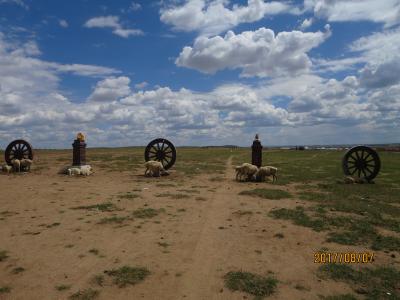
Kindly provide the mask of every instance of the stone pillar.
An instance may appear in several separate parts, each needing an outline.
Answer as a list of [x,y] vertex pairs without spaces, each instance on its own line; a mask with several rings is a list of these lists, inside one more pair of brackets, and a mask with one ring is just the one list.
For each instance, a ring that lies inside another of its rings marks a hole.
[[75,166],[79,166],[86,165],[86,144],[84,140],[83,135],[80,133],[79,133],[77,138],[72,145],[73,147],[73,161],[72,165]]
[[263,147],[260,142],[258,134],[256,134],[255,138],[252,145],[252,164],[258,166],[256,167],[261,167],[262,165],[262,149]]

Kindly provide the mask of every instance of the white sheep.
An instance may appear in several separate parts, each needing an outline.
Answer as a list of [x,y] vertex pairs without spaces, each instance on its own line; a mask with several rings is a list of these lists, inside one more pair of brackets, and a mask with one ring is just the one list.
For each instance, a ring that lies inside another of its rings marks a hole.
[[12,166],[5,164],[2,166],[2,171],[7,173],[11,173],[13,168]]
[[31,166],[33,162],[31,159],[21,159],[20,164],[20,165],[22,168],[23,169],[26,171],[30,171]]
[[248,179],[250,179],[255,175],[258,170],[258,167],[254,165],[248,163],[244,163],[240,166],[236,166],[235,168],[236,172],[236,180],[241,180],[243,175],[247,176]]
[[146,175],[151,174],[151,176],[155,176],[160,177],[160,173],[164,173],[165,171],[165,170],[161,162],[157,161],[155,161],[149,160],[151,161],[147,161],[144,165],[146,168],[145,172],[145,176],[148,176]]
[[277,179],[277,174],[278,170],[276,167],[270,166],[263,166],[262,168],[261,166],[255,175],[256,177],[261,179],[261,181],[264,181],[266,176],[267,177],[272,176],[273,178],[272,182],[275,182]]
[[88,176],[92,174],[93,173],[92,168],[90,165],[84,165],[86,166],[82,166],[80,167],[81,175]]
[[69,168],[68,167],[67,172],[69,176],[76,175],[81,175],[81,169],[79,168]]
[[13,166],[14,171],[16,172],[20,172],[21,162],[19,159],[12,159],[11,162]]

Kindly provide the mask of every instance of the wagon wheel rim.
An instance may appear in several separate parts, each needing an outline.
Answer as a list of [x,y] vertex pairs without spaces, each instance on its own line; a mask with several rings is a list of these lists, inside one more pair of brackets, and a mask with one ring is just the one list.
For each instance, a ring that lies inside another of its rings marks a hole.
[[176,150],[173,144],[168,140],[163,138],[159,138],[150,142],[147,146],[145,150],[145,160],[147,161],[151,160],[160,161],[163,165],[164,169],[168,169],[172,167],[176,160]]
[[20,139],[22,140],[15,140],[10,143],[7,147],[5,151],[5,160],[8,165],[11,165],[11,162],[14,158],[19,160],[24,159],[33,159],[33,152],[32,147],[27,141]]
[[342,160],[342,165],[345,175],[357,177],[361,178],[365,178],[369,181],[375,178],[379,174],[381,164],[380,159],[376,151],[366,146],[356,146],[347,151]]

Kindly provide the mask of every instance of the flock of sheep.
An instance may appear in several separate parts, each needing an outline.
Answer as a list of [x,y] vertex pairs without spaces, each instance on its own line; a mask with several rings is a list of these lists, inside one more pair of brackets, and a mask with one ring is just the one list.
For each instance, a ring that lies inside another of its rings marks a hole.
[[21,172],[21,170],[26,171],[30,171],[31,165],[32,167],[33,161],[30,159],[20,159],[22,160],[16,159],[11,160],[11,162],[12,165],[5,164],[2,166],[2,170],[7,173],[11,173],[12,171],[17,172]]
[[[278,168],[270,166],[266,166],[258,168],[257,166],[248,163],[244,163],[240,166],[235,166],[236,176],[236,180],[243,180],[243,178],[249,180],[254,180],[258,178],[264,181],[266,177],[272,176],[272,180],[274,183],[277,179],[277,174]],[[5,164],[2,168],[3,171],[9,173],[13,172],[29,171],[33,163],[33,161],[29,159],[15,159],[11,160],[12,166]],[[161,162],[157,161],[148,161],[144,165],[145,169],[146,168],[144,176],[149,176],[158,177],[162,175],[168,175],[168,172],[164,168]],[[78,175],[82,175],[87,176],[93,173],[91,166],[87,165],[88,166],[72,167],[68,167],[63,169],[60,173],[68,174],[69,176]]]
[[244,175],[246,180],[253,180],[260,179],[261,181],[265,181],[265,178],[268,177],[272,176],[272,180],[274,183],[277,179],[277,172],[279,170],[275,167],[271,166],[264,166],[259,168],[256,166],[248,163],[244,163],[240,166],[236,166],[235,168],[236,174],[236,180],[242,180]]

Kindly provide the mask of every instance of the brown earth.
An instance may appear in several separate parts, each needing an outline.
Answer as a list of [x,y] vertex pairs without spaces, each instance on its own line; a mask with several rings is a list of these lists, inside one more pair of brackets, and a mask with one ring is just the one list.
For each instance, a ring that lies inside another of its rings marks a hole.
[[[198,176],[191,179],[185,178],[172,171],[170,176],[158,178],[147,178],[142,175],[145,170],[118,172],[110,172],[95,168],[96,173],[88,177],[70,177],[57,174],[58,166],[49,167],[37,173],[0,175],[0,250],[6,250],[9,257],[0,263],[0,286],[10,286],[11,292],[0,294],[0,299],[66,299],[76,291],[91,288],[100,291],[98,299],[245,299],[253,299],[251,295],[239,292],[232,292],[225,288],[223,277],[227,272],[242,270],[264,275],[271,271],[279,281],[276,293],[267,299],[319,299],[318,295],[330,295],[347,293],[352,291],[348,284],[318,278],[316,271],[319,265],[314,264],[314,252],[326,246],[332,251],[363,251],[367,249],[326,243],[324,233],[318,233],[308,228],[293,225],[287,221],[275,220],[266,215],[271,209],[281,207],[293,207],[306,204],[298,199],[269,200],[239,195],[240,191],[257,187],[273,187],[268,183],[239,183],[234,181],[234,171],[230,159],[226,163],[226,170],[221,181],[210,180],[210,176]],[[100,287],[91,281],[94,275],[104,275],[104,270],[110,270],[124,265],[147,267],[151,273],[144,281],[136,285],[120,288],[108,281]],[[132,216],[132,211],[145,207],[166,210],[155,217],[147,219],[133,218],[118,224],[97,224],[102,218],[114,216]],[[73,207],[103,203],[108,201],[116,204],[120,210],[109,212],[94,210],[72,210]],[[165,193],[184,195],[188,198],[161,197],[156,195]],[[69,290],[59,291],[54,287],[64,284],[72,286]],[[117,197],[129,193],[140,196],[133,199]],[[25,271],[15,274],[11,271],[17,267],[23,267]],[[96,255],[88,251],[94,248],[100,252]],[[293,187],[276,187],[290,191]],[[274,236],[278,233],[284,234],[282,239]],[[48,159],[54,161],[57,153]],[[306,289],[299,289],[295,287],[302,286]]]

